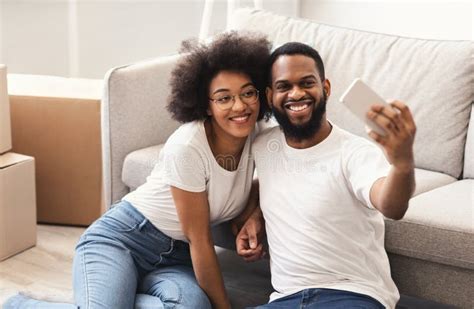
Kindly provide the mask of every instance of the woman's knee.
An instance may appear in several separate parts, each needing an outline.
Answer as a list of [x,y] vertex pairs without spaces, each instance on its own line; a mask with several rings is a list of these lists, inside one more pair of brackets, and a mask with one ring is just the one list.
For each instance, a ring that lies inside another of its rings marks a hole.
[[194,308],[207,309],[211,309],[212,307],[210,302],[209,299],[204,291],[196,284],[196,286],[190,288],[186,293],[189,293],[189,295],[184,295],[184,298],[188,298],[183,300],[182,304],[186,304],[189,306],[183,306],[183,308],[190,308],[189,304],[190,305]]
[[211,305],[207,296],[199,286],[191,269],[193,268],[176,266],[177,267],[168,267],[152,272],[145,277],[140,285],[140,292],[160,298],[163,303],[165,308],[195,308],[210,309]]

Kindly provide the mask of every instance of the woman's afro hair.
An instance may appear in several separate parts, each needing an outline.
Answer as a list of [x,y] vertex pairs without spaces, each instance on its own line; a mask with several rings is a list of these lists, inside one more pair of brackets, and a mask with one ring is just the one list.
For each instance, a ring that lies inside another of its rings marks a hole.
[[167,108],[173,119],[183,123],[199,120],[203,120],[209,117],[207,112],[209,104],[209,86],[213,78],[221,71],[230,71],[247,74],[259,91],[260,109],[258,120],[265,116],[268,120],[270,113],[265,94],[266,82],[266,67],[270,55],[271,45],[264,35],[252,32],[237,32],[233,31],[218,35],[210,44],[200,44],[195,40],[183,41],[180,52],[185,53],[172,71],[170,81],[171,91],[168,101]]

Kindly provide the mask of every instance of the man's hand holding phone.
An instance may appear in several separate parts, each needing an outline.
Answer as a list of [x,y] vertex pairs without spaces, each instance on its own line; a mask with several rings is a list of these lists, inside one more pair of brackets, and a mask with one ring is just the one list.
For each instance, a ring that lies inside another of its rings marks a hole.
[[372,130],[368,132],[369,136],[375,141],[382,146],[389,161],[393,166],[403,171],[407,171],[414,168],[414,164],[413,145],[416,131],[416,127],[411,113],[407,105],[399,101],[394,101],[385,106],[378,104],[372,105],[366,116],[385,130],[385,135],[378,134]]
[[389,161],[393,166],[401,171],[408,171],[414,168],[413,146],[416,130],[416,126],[410,110],[405,103],[398,101],[387,103],[360,79],[356,79],[340,99],[357,117],[365,122],[370,129],[368,133],[373,140],[383,147],[385,153]]

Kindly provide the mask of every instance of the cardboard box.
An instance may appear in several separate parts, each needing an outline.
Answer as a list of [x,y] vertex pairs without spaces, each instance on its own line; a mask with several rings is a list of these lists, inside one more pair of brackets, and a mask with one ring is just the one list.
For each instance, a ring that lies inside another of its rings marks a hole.
[[11,136],[10,113],[10,109],[7,91],[7,80],[6,76],[7,72],[7,69],[5,65],[0,64],[0,154],[4,153],[8,151],[12,148]]
[[36,244],[36,208],[35,185],[35,176],[34,159],[31,157],[10,152],[0,156],[0,260],[3,260],[13,255],[31,247]]
[[102,80],[73,79],[48,76],[21,75],[9,74],[8,81],[11,109],[12,135],[13,151],[22,153],[36,157],[37,209],[38,222],[87,226],[100,216],[103,211],[100,128],[100,103],[102,92]]

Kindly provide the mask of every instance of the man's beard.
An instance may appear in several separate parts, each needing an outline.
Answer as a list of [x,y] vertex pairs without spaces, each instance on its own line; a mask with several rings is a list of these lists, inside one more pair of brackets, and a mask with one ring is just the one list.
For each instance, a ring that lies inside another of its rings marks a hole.
[[315,106],[312,112],[310,120],[303,124],[296,125],[291,122],[288,116],[285,112],[281,112],[272,105],[272,111],[276,119],[284,133],[286,137],[293,140],[300,141],[312,138],[320,128],[322,124],[322,118],[326,111],[326,107],[327,97],[325,92],[323,92],[323,95],[319,102],[312,102]]

